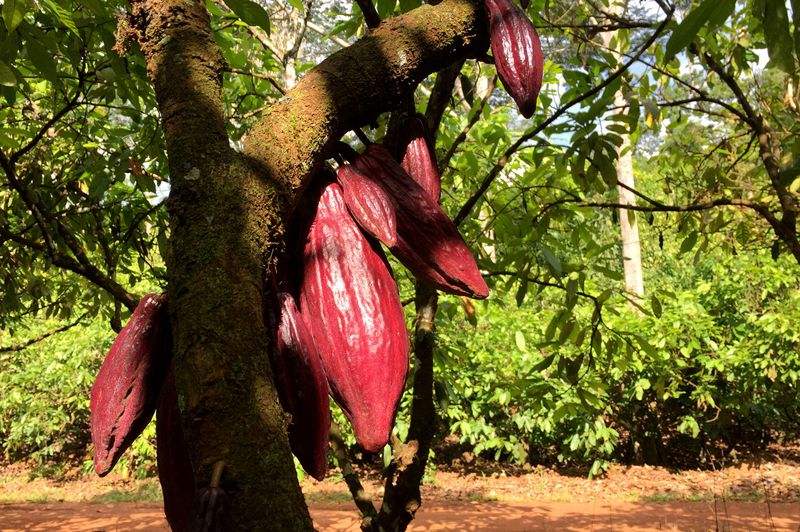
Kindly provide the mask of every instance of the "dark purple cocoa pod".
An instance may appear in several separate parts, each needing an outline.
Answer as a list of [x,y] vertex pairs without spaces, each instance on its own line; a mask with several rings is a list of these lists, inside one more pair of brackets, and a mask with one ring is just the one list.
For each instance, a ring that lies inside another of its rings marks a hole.
[[271,363],[280,400],[284,409],[292,418],[288,431],[292,451],[306,471],[316,479],[323,480],[327,470],[327,450],[331,420],[327,382],[320,357],[311,333],[297,307],[294,299],[289,293],[278,293],[281,314],[277,334],[276,348],[271,359]]
[[541,87],[543,72],[543,55],[538,34],[525,13],[511,0],[484,0],[489,22],[491,48],[498,74],[506,90],[516,103],[521,114],[528,119],[532,116]]
[[396,203],[398,241],[391,251],[416,277],[445,292],[481,299],[488,296],[488,288],[468,247],[447,215],[391,156],[387,149],[377,144],[372,144],[355,160],[354,165],[382,186]]
[[397,237],[395,209],[394,204],[383,188],[352,166],[345,164],[338,169],[337,180],[341,186],[345,203],[348,209],[355,220],[367,233],[389,247],[395,245]]
[[172,338],[165,296],[150,294],[142,299],[125,327],[116,338],[96,377],[91,393],[90,414],[91,435],[94,446],[94,468],[100,476],[106,475],[113,467],[124,452],[139,435],[153,416],[172,355]]
[[164,512],[171,529],[175,532],[184,532],[189,530],[195,495],[195,481],[188,447],[185,441],[181,421],[176,388],[172,372],[170,372],[162,389],[156,416],[157,463],[159,478],[163,495]]
[[322,189],[305,244],[303,256],[303,278],[300,290],[300,309],[313,336],[320,355],[332,395],[351,422],[358,442],[368,452],[378,451],[387,443],[404,386],[408,368],[409,340],[397,288],[378,245],[370,243],[347,212],[339,185],[331,184]]
[[413,116],[404,122],[401,134],[401,142],[404,152],[401,159],[401,166],[435,203],[439,203],[441,191],[441,179],[427,127],[423,117]]
[[226,514],[229,506],[227,494],[219,486],[224,463],[220,461],[215,464],[210,485],[197,491],[192,512],[192,523],[190,528],[191,532],[224,532],[226,528]]

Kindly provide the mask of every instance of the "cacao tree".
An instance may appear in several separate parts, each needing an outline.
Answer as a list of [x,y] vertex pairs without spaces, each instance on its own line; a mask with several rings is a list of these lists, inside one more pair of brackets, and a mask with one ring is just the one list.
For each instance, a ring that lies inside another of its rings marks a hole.
[[[554,365],[574,386],[582,368],[598,358],[651,347],[640,336],[608,326],[602,312],[614,312],[613,291],[596,290],[592,278],[613,279],[619,252],[592,234],[607,212],[617,210],[615,162],[623,133],[650,154],[663,180],[637,189],[637,213],[660,213],[658,222],[686,236],[680,251],[701,253],[713,232],[733,231],[730,247],[753,244],[751,233],[773,232],[775,255],[786,249],[800,262],[796,231],[797,192],[792,141],[796,127],[797,52],[789,46],[797,27],[782,2],[662,2],[611,9],[601,5],[535,1],[526,10],[545,37],[548,83],[531,122],[521,120],[492,86],[489,28],[483,1],[451,0],[425,6],[415,2],[357,2],[358,8],[335,4],[134,0],[128,3],[87,0],[4,1],[0,59],[2,202],[3,326],[31,312],[71,318],[76,306],[104,315],[116,331],[150,283],[166,287],[174,337],[175,385],[197,488],[210,489],[217,463],[225,462],[221,485],[229,497],[228,529],[311,529],[292,464],[285,422],[268,362],[272,339],[264,304],[288,233],[287,220],[310,181],[339,150],[338,141],[350,131],[370,127],[371,140],[397,135],[401,118],[421,110],[436,139],[445,186],[443,204],[469,242],[476,245],[491,288],[514,291],[519,305],[536,289],[562,293],[565,301],[544,336],[545,343],[573,343],[585,349],[571,355],[546,357],[538,371]],[[433,396],[438,292],[421,283],[415,290],[413,394],[405,442],[396,442],[381,507],[366,499],[352,470],[346,476],[366,529],[404,530],[421,503],[419,488],[437,422]],[[605,49],[596,34],[614,31],[631,46]],[[755,49],[766,47],[772,68],[757,74]],[[709,141],[703,120],[712,120],[721,136]],[[347,473],[347,452],[334,440],[335,454]],[[648,132],[669,132],[647,149]],[[583,398],[588,405],[603,393],[599,385]],[[621,93],[630,111],[615,115]],[[647,311],[660,315],[658,298]],[[756,91],[771,76],[770,91]],[[173,403],[158,408],[175,413]]]

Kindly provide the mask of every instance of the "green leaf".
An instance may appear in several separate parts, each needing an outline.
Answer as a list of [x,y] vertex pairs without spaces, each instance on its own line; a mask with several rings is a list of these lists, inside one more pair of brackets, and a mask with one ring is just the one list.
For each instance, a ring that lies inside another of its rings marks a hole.
[[531,374],[535,373],[539,373],[543,371],[551,366],[557,354],[555,353],[549,355],[542,360],[531,368]]
[[662,306],[658,298],[654,294],[651,298],[651,306],[653,314],[658,318],[660,318],[662,314]]
[[304,13],[305,9],[302,0],[287,0],[290,5],[294,8],[301,13]]
[[377,11],[381,19],[384,19],[392,16],[396,4],[396,0],[378,0],[377,5]]
[[775,0],[765,2],[763,23],[764,35],[767,45],[771,65],[787,73],[793,73],[795,64],[792,47],[793,42],[791,37],[789,19],[785,1]]
[[422,2],[419,0],[399,0],[399,5],[401,13],[405,13],[420,6]]
[[721,25],[731,14],[735,6],[735,0],[704,0],[699,6],[691,11],[687,15],[675,29],[666,45],[665,62],[670,60],[690,44],[702,27],[706,25],[710,31]]
[[524,336],[522,332],[520,331],[516,331],[515,334],[515,343],[517,347],[520,351],[526,351],[526,341]]
[[542,248],[542,253],[553,274],[559,278],[562,274],[562,266],[559,260],[550,250],[546,248]]
[[2,17],[8,32],[13,32],[22,21],[25,15],[30,8],[29,0],[5,0],[2,9]]
[[225,4],[246,24],[259,27],[265,30],[269,36],[270,30],[270,25],[269,16],[265,9],[258,4],[250,0],[225,0]]
[[517,290],[515,296],[515,300],[518,307],[521,307],[527,293],[529,283],[528,283],[527,279],[521,279]]
[[17,79],[13,71],[10,66],[1,60],[0,61],[0,86],[14,87],[17,83]]
[[58,82],[57,73],[57,66],[53,57],[53,53],[46,48],[40,43],[33,38],[26,43],[29,58],[36,69],[44,78],[54,84]]
[[42,0],[43,2],[65,27],[78,36],[78,30],[71,13],[62,6],[58,4],[53,0]]
[[698,234],[697,231],[693,231],[685,238],[680,247],[680,254],[684,254],[692,249],[696,243],[698,238]]

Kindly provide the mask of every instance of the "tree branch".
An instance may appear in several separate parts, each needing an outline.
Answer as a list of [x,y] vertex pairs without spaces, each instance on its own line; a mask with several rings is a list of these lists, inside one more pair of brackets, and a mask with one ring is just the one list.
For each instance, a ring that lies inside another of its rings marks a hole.
[[426,76],[462,58],[481,54],[489,47],[482,7],[474,0],[445,0],[437,5],[424,5],[403,15],[388,19],[356,43],[335,53],[305,75],[285,97],[263,115],[245,141],[244,154],[291,191],[293,199],[332,152],[335,144],[345,132],[371,122],[381,113],[396,108],[404,96]]
[[357,3],[363,14],[366,25],[370,28],[375,28],[379,26],[381,22],[380,16],[371,0],[356,0]]
[[20,351],[34,344],[42,341],[52,336],[65,331],[79,324],[88,313],[89,312],[85,312],[73,322],[61,327],[52,330],[27,340],[21,343],[9,346],[0,347],[0,353],[5,352],[13,352]]
[[329,445],[342,472],[343,478],[350,491],[354,501],[363,518],[365,518],[370,521],[377,516],[377,512],[371,500],[354,470],[348,453],[347,446],[342,437],[340,429],[336,422],[332,421],[331,423]]
[[435,345],[435,316],[438,305],[438,295],[435,289],[417,282],[415,298],[417,310],[415,324],[414,351],[414,382],[410,424],[406,443],[394,442],[394,452],[392,461],[386,472],[385,493],[378,517],[372,524],[371,531],[405,530],[422,504],[420,488],[437,424],[437,417],[434,402],[434,384],[433,353]]

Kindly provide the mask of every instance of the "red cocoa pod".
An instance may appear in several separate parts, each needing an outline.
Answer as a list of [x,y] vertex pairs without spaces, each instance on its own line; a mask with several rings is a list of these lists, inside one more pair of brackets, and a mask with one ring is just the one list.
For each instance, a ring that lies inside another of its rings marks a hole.
[[426,123],[420,116],[413,116],[404,122],[401,135],[401,141],[404,151],[401,161],[401,166],[425,192],[429,198],[438,203],[440,199],[441,189],[441,179]]
[[352,166],[345,164],[338,169],[337,180],[341,186],[345,203],[348,209],[355,220],[366,232],[389,247],[395,245],[397,237],[395,209],[394,204],[383,188]]
[[391,156],[386,147],[371,143],[353,164],[385,188],[396,204],[398,239],[391,251],[416,277],[445,292],[481,299],[488,296],[488,288],[468,247],[461,237],[456,227],[446,214]]
[[106,475],[113,467],[124,452],[144,429],[153,416],[172,355],[172,341],[165,297],[149,294],[142,299],[125,327],[116,338],[96,377],[91,393],[90,414],[91,435],[94,446],[94,467],[100,476]]
[[277,335],[276,349],[270,359],[280,400],[284,409],[292,418],[288,431],[292,451],[309,474],[319,480],[323,479],[327,470],[327,450],[331,420],[327,382],[320,357],[311,333],[297,307],[294,299],[289,293],[281,292],[278,296],[281,312]]
[[315,214],[306,239],[303,257],[303,278],[300,290],[300,309],[313,336],[320,355],[332,395],[351,422],[358,443],[367,451],[374,452],[382,448],[388,441],[408,369],[409,340],[397,288],[379,246],[370,243],[347,212],[340,188],[336,183],[324,187],[320,193]]
[[163,387],[157,409],[156,420],[156,444],[158,472],[163,494],[164,512],[171,529],[175,532],[184,532],[189,530],[195,495],[195,481],[188,447],[184,437],[173,373],[170,372]]
[[543,71],[543,56],[539,36],[525,13],[511,0],[484,0],[489,22],[491,48],[498,74],[506,90],[516,103],[521,114],[528,119],[532,116],[541,87]]

